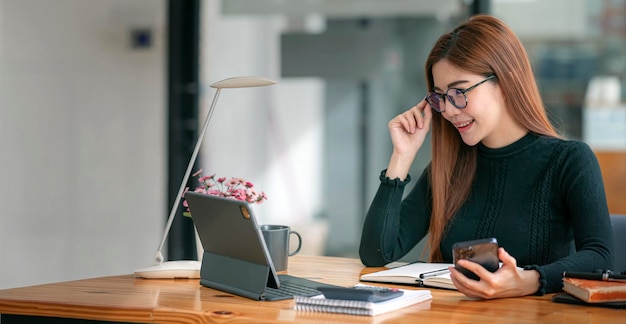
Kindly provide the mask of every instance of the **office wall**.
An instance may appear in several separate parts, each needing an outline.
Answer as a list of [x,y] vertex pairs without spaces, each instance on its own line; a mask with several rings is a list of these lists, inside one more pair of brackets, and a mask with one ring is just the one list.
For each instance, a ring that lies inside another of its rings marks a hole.
[[[166,214],[165,189],[166,169],[165,112],[165,0],[0,0],[0,288],[5,288],[96,276],[130,273],[136,268],[152,263],[160,238]],[[135,28],[149,28],[153,33],[153,43],[147,48],[135,49],[130,44],[130,32]]]

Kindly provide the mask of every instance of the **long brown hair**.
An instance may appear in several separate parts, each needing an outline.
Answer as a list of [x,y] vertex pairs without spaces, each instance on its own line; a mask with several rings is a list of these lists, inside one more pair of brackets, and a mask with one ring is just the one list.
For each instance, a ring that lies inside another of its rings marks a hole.
[[[432,70],[434,64],[444,59],[453,65],[465,71],[485,76],[493,74],[497,77],[489,82],[498,82],[504,99],[504,104],[515,120],[532,133],[555,137],[559,136],[548,119],[532,70],[526,51],[517,36],[499,19],[486,15],[476,15],[457,27],[451,32],[441,36],[432,48],[425,65],[426,77],[429,91],[433,91],[434,85]],[[432,159],[429,172],[432,198],[432,211],[429,230],[428,248],[430,252],[430,260],[434,262],[443,261],[440,245],[448,223],[468,197],[476,171],[477,155],[477,148],[469,146],[462,142],[459,132],[439,114],[434,113],[432,123]]]

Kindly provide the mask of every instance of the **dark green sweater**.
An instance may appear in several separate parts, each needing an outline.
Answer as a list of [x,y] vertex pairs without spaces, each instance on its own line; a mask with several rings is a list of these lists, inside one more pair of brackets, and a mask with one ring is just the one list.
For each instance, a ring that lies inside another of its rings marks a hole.
[[[594,271],[598,269],[611,269],[613,264],[613,237],[601,172],[595,156],[586,143],[539,136],[530,133],[518,141],[504,148],[491,149],[479,144],[477,170],[469,198],[449,223],[440,245],[445,262],[452,263],[451,247],[456,242],[490,237],[494,237],[517,261],[518,266],[537,270],[540,274],[540,288],[538,294],[561,291],[561,279],[563,271]],[[367,214],[363,229],[359,253],[362,261],[366,266],[380,266],[399,259],[411,250],[427,233],[431,213],[429,185],[425,170],[413,189],[403,201],[404,186],[411,180],[388,179],[383,171],[380,177],[381,183]]]

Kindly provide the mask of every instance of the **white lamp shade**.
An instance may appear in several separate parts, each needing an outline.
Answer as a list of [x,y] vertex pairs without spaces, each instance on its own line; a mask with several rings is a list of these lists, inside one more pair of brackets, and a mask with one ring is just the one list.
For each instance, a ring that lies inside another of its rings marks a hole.
[[233,77],[222,80],[214,83],[210,85],[210,87],[219,89],[224,88],[232,88],[255,87],[264,86],[276,84],[276,81],[271,80],[266,78],[254,76],[243,76],[239,77]]

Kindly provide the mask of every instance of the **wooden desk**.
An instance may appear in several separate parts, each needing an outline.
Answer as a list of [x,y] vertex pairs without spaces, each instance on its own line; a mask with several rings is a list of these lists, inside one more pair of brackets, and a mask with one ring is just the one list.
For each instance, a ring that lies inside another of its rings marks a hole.
[[[307,323],[403,323],[412,322],[435,323],[457,322],[470,323],[517,322],[542,323],[614,323],[626,321],[626,310],[620,310],[552,303],[549,296],[505,299],[486,301],[472,300],[455,291],[432,289],[432,301],[408,307],[395,312],[372,317],[293,311],[293,301],[261,302],[227,294],[200,286],[197,280],[163,280],[137,279],[130,275],[124,275],[49,284],[20,288],[0,290],[0,314],[10,314],[126,322],[193,323],[251,322],[258,323],[290,322]],[[360,273],[374,270],[363,267],[359,260],[353,259],[297,255],[289,259],[289,274],[313,279],[319,281],[346,286],[357,284]],[[24,318],[5,315],[2,319],[2,324],[8,324],[10,320],[20,320]]]

